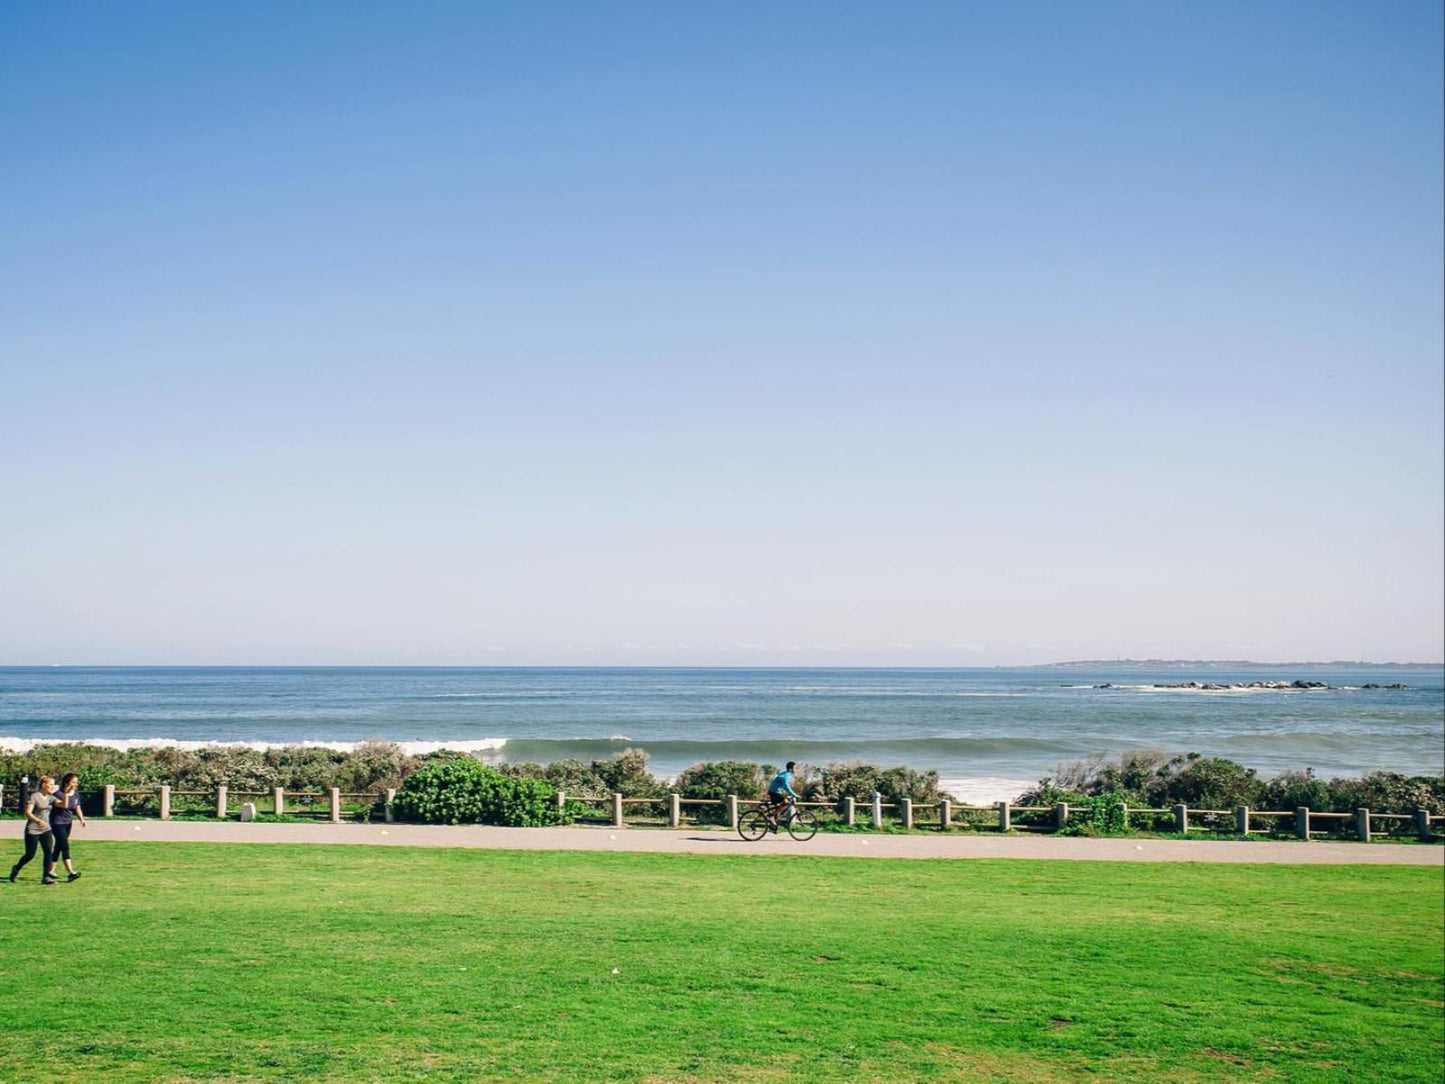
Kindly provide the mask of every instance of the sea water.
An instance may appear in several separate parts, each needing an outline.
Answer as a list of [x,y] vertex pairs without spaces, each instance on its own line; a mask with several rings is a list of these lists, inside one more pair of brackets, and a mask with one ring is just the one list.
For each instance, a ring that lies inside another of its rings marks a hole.
[[[1445,768],[1445,670],[1440,667],[1283,667],[1203,665],[1112,666],[1102,665],[1008,669],[299,668],[0,668],[0,748],[20,750],[40,741],[84,741],[118,746],[213,743],[353,745],[364,741],[395,741],[414,753],[446,747],[512,762],[602,758],[631,747],[648,751],[653,772],[666,777],[705,759],[821,764],[854,760],[937,771],[958,797],[979,802],[1010,798],[1066,761],[1151,747],[1227,757],[1268,773],[1309,766],[1327,777],[1380,769],[1439,775]],[[1261,689],[1255,683],[1298,680],[1326,683],[1323,689]],[[1192,681],[1237,688],[1168,688]]]

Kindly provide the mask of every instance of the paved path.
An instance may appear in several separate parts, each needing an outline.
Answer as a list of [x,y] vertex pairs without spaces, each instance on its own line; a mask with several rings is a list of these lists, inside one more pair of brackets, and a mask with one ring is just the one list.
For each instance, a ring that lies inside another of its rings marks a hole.
[[774,836],[752,844],[727,831],[692,828],[666,830],[571,827],[538,828],[446,827],[391,824],[293,824],[184,821],[105,821],[93,817],[85,828],[76,825],[73,838],[80,847],[88,840],[129,840],[186,842],[311,843],[530,850],[561,850],[756,855],[821,855],[846,857],[959,859],[978,858],[1053,859],[1109,861],[1313,864],[1400,864],[1445,866],[1445,847],[1424,845],[1303,842],[1063,838],[1049,835],[994,836],[966,834],[869,835],[821,833],[805,844]]

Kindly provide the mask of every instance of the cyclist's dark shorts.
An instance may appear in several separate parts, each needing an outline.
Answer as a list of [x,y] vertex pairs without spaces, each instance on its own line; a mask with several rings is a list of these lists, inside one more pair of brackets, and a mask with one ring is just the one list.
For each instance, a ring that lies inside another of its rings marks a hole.
[[789,803],[790,797],[784,793],[769,792],[769,797],[773,806],[779,806]]

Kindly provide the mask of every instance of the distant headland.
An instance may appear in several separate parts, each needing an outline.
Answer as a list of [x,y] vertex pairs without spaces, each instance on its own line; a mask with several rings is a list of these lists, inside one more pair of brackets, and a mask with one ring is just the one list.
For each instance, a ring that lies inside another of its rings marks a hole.
[[1110,660],[1078,660],[1039,664],[1019,669],[1084,669],[1151,670],[1168,668],[1223,669],[1265,668],[1272,669],[1290,668],[1297,669],[1394,669],[1442,667],[1445,663],[1404,662],[1317,661],[1268,663],[1249,660],[1134,659],[1114,659]]

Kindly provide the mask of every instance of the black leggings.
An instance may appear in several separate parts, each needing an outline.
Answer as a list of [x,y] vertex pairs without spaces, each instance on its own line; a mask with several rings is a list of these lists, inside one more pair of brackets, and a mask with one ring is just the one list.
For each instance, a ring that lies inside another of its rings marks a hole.
[[70,840],[71,824],[52,823],[52,832],[54,839],[54,861],[69,861],[71,857],[70,848]]
[[46,869],[46,873],[54,862],[54,840],[51,830],[41,834],[34,834],[27,832],[24,837],[25,843],[25,852],[23,856],[15,865],[16,872],[29,863],[34,856],[37,846],[43,851]]

